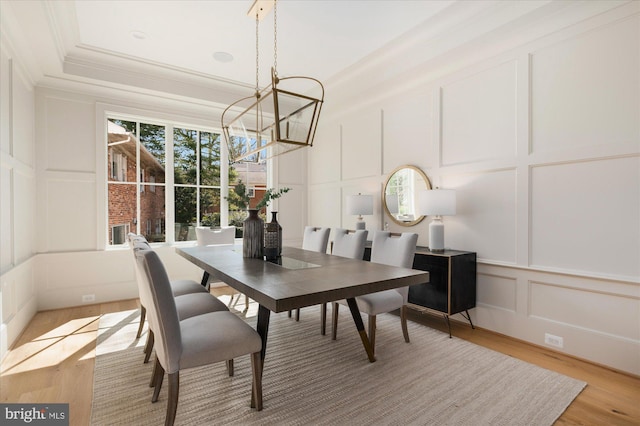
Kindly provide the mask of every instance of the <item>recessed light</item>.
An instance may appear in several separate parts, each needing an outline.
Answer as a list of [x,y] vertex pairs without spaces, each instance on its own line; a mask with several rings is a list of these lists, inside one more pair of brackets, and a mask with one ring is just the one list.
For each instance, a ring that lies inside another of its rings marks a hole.
[[217,52],[213,53],[213,58],[217,61],[223,63],[227,63],[233,61],[234,57],[230,53],[226,52]]
[[147,34],[144,32],[135,30],[130,32],[131,36],[136,39],[142,40],[147,38]]

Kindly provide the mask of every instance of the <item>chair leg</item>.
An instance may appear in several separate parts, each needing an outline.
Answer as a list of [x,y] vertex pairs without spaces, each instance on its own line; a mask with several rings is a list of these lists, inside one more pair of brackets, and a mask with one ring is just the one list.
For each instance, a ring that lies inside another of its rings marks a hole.
[[179,371],[168,374],[168,397],[167,410],[165,422],[165,426],[173,426],[175,419],[177,411],[178,400],[179,394]]
[[142,304],[140,307],[140,321],[138,330],[136,335],[136,339],[141,337],[142,332],[144,325],[146,317],[146,309]]
[[226,361],[228,373],[229,377],[235,376],[234,375],[234,360],[232,359]]
[[152,398],[153,403],[157,402],[161,388],[165,371],[161,364],[156,355],[156,359],[155,361],[157,369],[154,375],[154,392]]
[[262,363],[261,356],[260,352],[256,352],[251,355],[252,371],[253,380],[252,387],[252,394],[251,407],[256,409],[257,411],[261,411],[263,407],[262,386]]
[[326,302],[321,305],[321,335],[326,335],[326,320],[327,306]]
[[147,340],[144,351],[145,355],[144,361],[145,365],[149,361],[152,351],[154,344],[154,335],[153,331],[149,329],[148,331]]
[[247,295],[245,293],[245,311],[246,313],[249,309],[249,299]]
[[407,309],[408,309],[406,305],[402,305],[400,312],[401,320],[401,324],[404,337],[406,343],[410,342],[407,325]]
[[298,321],[300,320],[300,308],[297,308],[296,311],[296,316],[295,320]]
[[368,318],[368,327],[369,339],[373,355],[374,353],[375,355],[375,345],[376,323],[376,316],[374,315],[369,315]]
[[292,316],[292,310],[289,310],[288,313],[288,317],[291,318]]
[[339,304],[335,302],[332,305],[332,340],[336,340],[337,338],[337,334],[338,314]]
[[154,361],[154,365],[149,387],[153,387],[155,386],[158,379],[158,375],[164,375],[164,371],[157,358],[157,356]]

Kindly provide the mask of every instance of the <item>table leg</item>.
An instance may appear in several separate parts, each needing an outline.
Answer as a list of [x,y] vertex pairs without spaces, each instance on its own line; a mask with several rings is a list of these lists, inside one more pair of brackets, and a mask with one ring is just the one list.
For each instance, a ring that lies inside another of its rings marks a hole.
[[365,330],[364,326],[355,298],[346,299],[352,315],[354,322],[359,333],[365,350],[370,362],[375,362],[376,360],[369,339]]
[[264,365],[264,362],[266,351],[267,340],[269,324],[270,314],[270,310],[263,306],[264,305],[259,305],[257,322],[256,329],[258,333],[262,339],[261,359]]
[[[259,305],[257,321],[256,329],[262,340],[262,347],[260,357],[261,366],[260,371],[261,376],[264,369],[264,361],[266,353],[266,348],[270,315],[271,311],[262,305]],[[251,407],[256,409],[255,399],[255,395],[252,391],[251,400]]]
[[208,281],[209,277],[210,276],[208,272],[204,271],[203,276],[201,281],[201,285],[206,288],[207,286]]

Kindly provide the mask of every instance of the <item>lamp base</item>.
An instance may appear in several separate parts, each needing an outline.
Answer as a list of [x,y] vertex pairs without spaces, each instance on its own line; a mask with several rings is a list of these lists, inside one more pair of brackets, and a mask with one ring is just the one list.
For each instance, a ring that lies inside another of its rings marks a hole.
[[440,217],[436,216],[429,226],[429,247],[430,251],[435,252],[444,252],[444,225]]
[[365,230],[365,226],[366,226],[365,222],[362,220],[356,222],[356,230]]

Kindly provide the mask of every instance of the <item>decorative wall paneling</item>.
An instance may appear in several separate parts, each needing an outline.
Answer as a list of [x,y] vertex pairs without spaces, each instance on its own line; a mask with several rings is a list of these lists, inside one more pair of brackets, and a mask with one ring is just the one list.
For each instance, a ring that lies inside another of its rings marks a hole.
[[36,204],[35,141],[33,124],[35,119],[33,85],[3,32],[0,38],[0,127],[0,253],[0,360],[4,357],[8,349],[26,326],[37,310],[34,281],[34,260],[36,255],[35,238]]
[[[425,170],[433,185],[458,190],[458,215],[445,218],[447,247],[478,252],[478,307],[470,313],[478,326],[544,346],[545,332],[563,338],[563,347],[557,350],[640,375],[640,153],[640,3],[612,4],[594,2],[554,4],[559,8],[550,19],[533,20],[507,34],[492,35],[474,43],[475,50],[462,48],[435,61],[415,62],[411,70],[395,73],[406,62],[380,60],[362,65],[376,78],[336,82],[340,107],[335,104],[326,113],[344,130],[343,143],[353,139],[352,123],[368,123],[371,129],[364,131],[373,160],[382,151],[381,172],[371,177],[367,164],[348,169],[353,157],[325,157],[321,165],[310,155],[310,168],[342,168],[341,180],[330,185],[310,178],[310,194],[341,191],[343,196],[383,184],[389,172],[401,164],[413,164]],[[313,212],[316,225],[334,226],[335,213],[324,210]],[[429,219],[409,230],[419,233],[419,244],[427,245]],[[375,110],[382,111],[382,136],[371,139],[379,124],[373,119]],[[380,229],[386,222],[383,216],[378,225],[367,216],[367,229]],[[431,47],[426,42],[412,46],[417,51]],[[349,224],[354,221],[342,210],[342,222]],[[389,229],[399,232],[408,230],[389,223]]]

